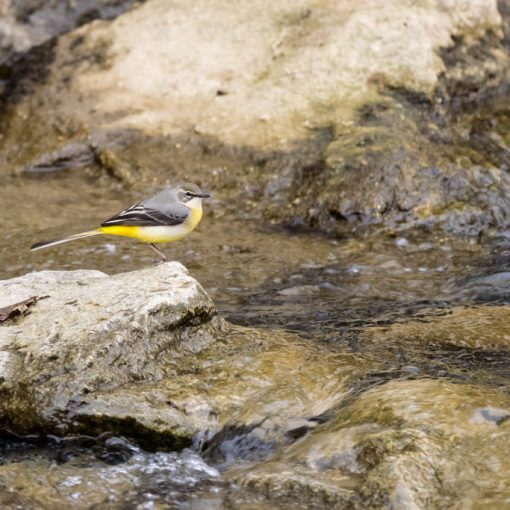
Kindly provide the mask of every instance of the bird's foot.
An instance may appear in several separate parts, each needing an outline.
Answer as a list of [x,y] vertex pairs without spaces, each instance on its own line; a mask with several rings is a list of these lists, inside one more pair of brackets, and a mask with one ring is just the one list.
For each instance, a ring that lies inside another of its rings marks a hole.
[[153,262],[153,266],[157,266],[170,261],[168,258],[163,259],[161,258],[156,258]]
[[169,260],[165,254],[160,250],[157,248],[155,244],[151,243],[149,243],[149,245],[157,254],[159,258],[154,262],[154,265],[158,265],[165,262],[168,262]]

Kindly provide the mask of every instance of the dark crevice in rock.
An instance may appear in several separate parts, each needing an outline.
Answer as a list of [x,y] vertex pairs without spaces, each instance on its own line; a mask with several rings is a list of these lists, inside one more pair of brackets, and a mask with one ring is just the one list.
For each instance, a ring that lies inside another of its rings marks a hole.
[[[492,97],[506,94],[510,87],[510,69],[509,62],[510,56],[505,43],[494,31],[488,30],[482,37],[472,42],[461,36],[454,36],[452,46],[441,49],[439,54],[445,64],[446,70],[441,77],[441,82],[436,95],[442,99],[443,105],[453,112],[464,111],[475,108]],[[473,68],[479,72],[472,72]]]
[[267,442],[258,436],[256,432],[263,424],[263,422],[247,425],[228,424],[220,431],[204,444],[203,453],[204,459],[212,464],[224,467],[239,461],[244,462],[249,462],[260,461],[266,458],[275,451],[276,441]]
[[142,447],[148,451],[154,451],[158,450],[169,451],[178,451],[191,446],[192,440],[189,434],[185,434],[179,435],[176,430],[169,430],[159,431],[149,427],[144,426],[141,422],[130,416],[124,418],[109,416],[88,416],[78,415],[74,417],[73,430],[78,433],[82,431],[89,435],[102,435],[106,433],[116,435],[120,435],[134,440]]
[[38,46],[23,54],[13,56],[11,61],[0,64],[0,78],[4,83],[2,88],[0,88],[0,105],[2,105],[2,110],[0,110],[0,120],[5,114],[5,109],[7,104],[14,104],[22,98],[30,93],[35,86],[35,82],[39,85],[45,82],[51,70],[51,65],[54,60],[57,43],[57,38],[52,38]]
[[425,93],[412,90],[408,88],[391,86],[389,85],[386,89],[387,93],[394,98],[399,102],[409,107],[413,107],[421,109],[429,109],[433,107],[433,103],[431,99]]
[[[192,328],[205,325],[211,322],[218,315],[215,309],[211,307],[210,309],[204,311],[203,307],[199,307],[198,311],[192,308],[186,309],[184,314],[170,326],[165,327],[162,331],[171,332],[185,329],[186,328]],[[150,315],[160,314],[165,313],[165,308],[161,308],[151,312]],[[169,307],[167,312],[173,312]]]

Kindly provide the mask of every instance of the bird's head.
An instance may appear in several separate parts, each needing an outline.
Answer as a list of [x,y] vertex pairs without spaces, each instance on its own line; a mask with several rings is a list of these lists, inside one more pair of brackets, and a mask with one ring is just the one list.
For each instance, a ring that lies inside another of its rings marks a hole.
[[197,202],[201,202],[202,199],[210,197],[210,195],[202,191],[200,187],[194,184],[185,184],[178,187],[177,192],[177,197],[179,201],[183,203],[187,203],[193,201]]

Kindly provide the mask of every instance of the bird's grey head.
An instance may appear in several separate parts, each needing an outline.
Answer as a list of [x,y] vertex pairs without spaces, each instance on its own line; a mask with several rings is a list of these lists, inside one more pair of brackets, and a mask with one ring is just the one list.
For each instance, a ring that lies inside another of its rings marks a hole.
[[208,198],[210,195],[202,191],[200,187],[194,184],[190,183],[179,185],[176,189],[177,199],[181,202],[185,203],[190,201],[196,198],[201,199]]

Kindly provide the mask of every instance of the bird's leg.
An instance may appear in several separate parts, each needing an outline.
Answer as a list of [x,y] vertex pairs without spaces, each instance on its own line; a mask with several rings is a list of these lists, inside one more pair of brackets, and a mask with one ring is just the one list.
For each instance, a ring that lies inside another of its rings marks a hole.
[[169,261],[169,260],[165,254],[160,250],[157,247],[154,243],[148,243],[151,248],[157,253],[160,260],[160,262],[165,262]]

